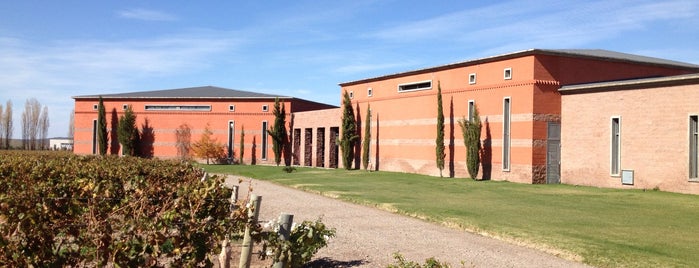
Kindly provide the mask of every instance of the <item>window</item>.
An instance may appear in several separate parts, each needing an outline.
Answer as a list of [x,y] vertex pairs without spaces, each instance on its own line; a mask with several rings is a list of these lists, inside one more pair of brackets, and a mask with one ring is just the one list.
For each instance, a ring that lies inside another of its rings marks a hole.
[[373,90],[370,86],[367,90],[367,96],[370,97],[373,95]]
[[470,122],[473,122],[475,113],[475,101],[473,100],[469,100],[468,103],[468,117],[467,117]]
[[353,91],[350,91],[349,94],[349,98],[352,99],[353,99],[354,96]]
[[267,146],[268,132],[267,134],[268,123],[267,121],[263,121],[262,124],[262,132],[261,151],[261,158],[262,160],[266,160],[267,158]]
[[227,143],[228,141],[227,151],[227,155],[228,159],[232,160],[234,157],[234,131],[234,121],[229,121],[228,124],[228,136]]
[[504,71],[504,79],[507,80],[513,79],[512,78],[512,68],[505,68]]
[[398,85],[398,91],[401,92],[415,91],[422,90],[428,90],[432,88],[432,82],[431,80],[429,81],[424,81],[412,83]]
[[698,180],[699,178],[699,163],[698,159],[699,149],[699,116],[695,115],[691,115],[689,118],[689,179]]
[[470,75],[469,73],[469,84],[476,84],[476,75],[475,73],[471,73]]
[[211,106],[209,105],[145,105],[144,109],[147,111],[209,111],[211,110]]
[[93,110],[98,110],[98,104],[93,104]]
[[123,104],[122,108],[123,110],[127,110],[129,106],[128,104]]
[[235,110],[235,105],[229,105],[229,110],[230,112],[234,112]]
[[611,117],[611,135],[610,140],[611,138],[611,144],[610,171],[610,175],[615,176],[620,176],[620,117]]
[[93,124],[92,143],[92,154],[97,154],[97,126],[98,128],[97,119],[95,119],[93,120]]
[[510,142],[511,108],[511,101],[509,97],[505,97],[503,101],[503,125],[502,160],[502,167],[503,171],[510,171],[510,160],[511,162],[510,156],[511,146]]
[[268,112],[269,110],[269,106],[267,105],[263,105],[262,107],[262,111],[264,112]]

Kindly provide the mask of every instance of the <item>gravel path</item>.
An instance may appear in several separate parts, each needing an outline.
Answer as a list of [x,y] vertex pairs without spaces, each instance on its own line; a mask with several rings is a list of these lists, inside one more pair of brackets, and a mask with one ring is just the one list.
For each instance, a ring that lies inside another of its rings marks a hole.
[[[440,261],[449,263],[454,267],[461,267],[462,260],[466,267],[589,267],[582,264],[565,260],[538,250],[516,245],[492,238],[454,229],[413,218],[377,209],[345,202],[264,181],[247,179],[241,186],[240,197],[246,196],[249,181],[255,194],[262,196],[260,219],[265,221],[278,217],[280,213],[294,214],[294,222],[300,222],[304,220],[314,220],[322,216],[325,224],[337,230],[336,237],[331,239],[327,247],[318,252],[314,267],[383,267],[394,262],[393,253],[400,252],[406,259],[422,263],[427,258],[434,257]],[[233,185],[238,184],[238,177],[229,176],[226,184]]]

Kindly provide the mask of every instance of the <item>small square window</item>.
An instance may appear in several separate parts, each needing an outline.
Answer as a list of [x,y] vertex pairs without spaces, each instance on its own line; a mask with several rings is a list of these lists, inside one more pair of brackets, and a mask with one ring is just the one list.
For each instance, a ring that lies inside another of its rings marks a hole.
[[475,73],[471,73],[470,75],[469,73],[469,84],[476,84],[476,75]]
[[352,99],[353,99],[354,96],[353,91],[350,91],[349,94],[349,98]]
[[504,71],[504,79],[507,80],[513,79],[512,78],[512,68],[505,68]]
[[373,95],[373,90],[370,86],[367,90],[367,96],[370,97]]
[[98,104],[94,104],[93,106],[93,110],[98,110]]
[[123,104],[122,108],[123,110],[127,110],[128,108],[128,104]]
[[262,108],[263,113],[264,112],[268,112],[269,109],[267,108],[269,108],[268,105],[263,105]]
[[229,110],[230,112],[234,112],[235,110],[235,105],[229,105]]

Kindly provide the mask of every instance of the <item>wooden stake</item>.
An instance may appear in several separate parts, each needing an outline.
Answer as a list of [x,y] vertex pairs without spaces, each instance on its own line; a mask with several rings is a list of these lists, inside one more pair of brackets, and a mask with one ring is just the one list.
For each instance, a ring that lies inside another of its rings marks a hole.
[[251,236],[250,231],[251,233],[250,227],[257,223],[261,201],[262,197],[255,194],[250,194],[250,206],[248,209],[248,223],[246,226],[242,245],[240,262],[239,264],[239,268],[249,268],[251,259],[253,242]]

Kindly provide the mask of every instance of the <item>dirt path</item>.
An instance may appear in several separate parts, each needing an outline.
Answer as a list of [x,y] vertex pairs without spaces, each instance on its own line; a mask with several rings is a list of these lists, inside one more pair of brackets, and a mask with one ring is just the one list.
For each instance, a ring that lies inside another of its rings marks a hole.
[[[337,230],[336,237],[331,240],[328,246],[319,252],[314,267],[383,267],[394,262],[393,253],[398,251],[409,260],[421,262],[430,257],[434,257],[443,262],[448,262],[454,267],[461,267],[461,262],[465,262],[465,267],[588,267],[582,264],[565,260],[538,250],[515,245],[495,239],[450,228],[377,209],[344,202],[334,199],[258,180],[252,180],[253,192],[262,197],[260,219],[265,220],[276,218],[281,213],[294,214],[294,222],[300,222],[304,220],[314,220],[322,216],[323,222]],[[241,187],[240,197],[247,196],[247,180]],[[238,178],[232,176],[228,178],[229,184],[237,184]]]

